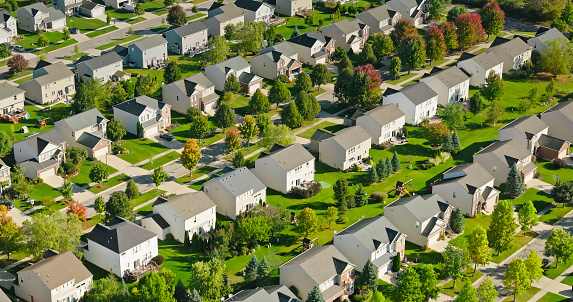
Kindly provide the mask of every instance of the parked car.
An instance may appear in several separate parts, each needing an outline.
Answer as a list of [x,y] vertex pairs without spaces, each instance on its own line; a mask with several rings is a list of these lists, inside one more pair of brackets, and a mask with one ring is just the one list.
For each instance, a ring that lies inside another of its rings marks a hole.
[[12,203],[8,201],[2,201],[1,200],[0,205],[3,205],[7,207],[9,211],[10,210],[14,208],[14,207],[13,203]]
[[80,30],[78,28],[74,27],[70,27],[68,28],[70,33],[73,34],[79,34],[80,32]]
[[172,141],[174,139],[174,135],[170,133],[161,133],[160,136],[160,138],[170,141]]
[[25,50],[25,48],[23,46],[19,45],[15,45],[14,48],[14,50],[21,52],[24,52]]

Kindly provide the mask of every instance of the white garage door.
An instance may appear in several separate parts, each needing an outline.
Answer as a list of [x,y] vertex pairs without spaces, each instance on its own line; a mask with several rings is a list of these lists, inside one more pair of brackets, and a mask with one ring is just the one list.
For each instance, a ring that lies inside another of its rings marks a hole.
[[108,149],[109,148],[103,148],[101,149],[100,149],[94,152],[94,158],[98,158],[105,155],[107,153]]
[[261,89],[261,82],[259,82],[259,83],[252,86],[251,86],[250,90],[250,94],[251,94],[255,93],[257,89]]
[[326,57],[323,57],[321,58],[317,60],[316,59],[316,64],[325,64],[326,62]]
[[145,137],[149,137],[159,132],[158,126],[156,126],[146,130]]
[[[206,104],[205,107],[205,111],[211,111],[216,110],[217,104],[217,102],[211,102],[213,103]],[[256,92],[256,89],[255,90]]]
[[524,176],[524,183],[526,183],[533,179],[534,174],[535,174],[533,170],[532,172],[527,175]]
[[423,18],[421,17],[415,20],[415,25],[419,25],[419,24],[423,23]]
[[432,245],[437,242],[440,236],[439,232],[438,234],[437,232],[433,237],[429,238],[428,239],[428,246],[431,248]]
[[47,177],[54,176],[55,174],[55,169],[51,168],[53,169],[49,169],[41,173],[40,174],[40,178],[46,179]]

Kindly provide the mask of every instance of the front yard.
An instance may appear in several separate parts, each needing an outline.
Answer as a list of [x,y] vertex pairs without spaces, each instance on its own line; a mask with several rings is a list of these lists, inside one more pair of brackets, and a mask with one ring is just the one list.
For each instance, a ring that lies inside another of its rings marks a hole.
[[160,166],[162,166],[166,164],[175,160],[179,159],[180,155],[177,151],[172,151],[160,157],[154,158],[153,158],[149,161],[141,166],[141,168],[148,170],[152,170]]
[[[18,35],[24,38],[14,44],[22,46],[27,50],[33,50],[38,48],[37,44],[39,37],[36,33],[32,33],[24,31],[19,29]],[[46,32],[42,34],[52,43],[58,42],[63,40],[63,33],[58,31],[51,32]]]
[[[75,176],[71,178],[70,177],[71,182],[76,184],[80,186],[85,186],[92,182],[89,177],[89,173],[91,169],[98,162],[96,161],[92,161],[86,160],[78,166],[77,165],[77,170],[80,172]],[[117,169],[108,165],[109,176],[110,175],[118,171]]]
[[131,152],[127,154],[118,154],[118,157],[134,165],[144,160],[149,159],[156,155],[169,150],[168,148],[154,141],[149,139],[143,140],[130,136],[130,138],[122,139],[123,143],[120,147],[126,148]]
[[344,125],[331,122],[327,121],[324,121],[315,126],[308,129],[298,134],[297,136],[304,138],[310,139],[311,136],[319,129],[324,130],[331,133],[334,133],[345,128],[345,126]]
[[89,18],[77,17],[73,16],[75,17],[67,17],[66,20],[66,26],[69,27],[75,27],[79,29],[81,33],[84,33],[96,30],[101,28],[107,26],[107,23],[98,19],[94,18]]
[[116,176],[108,179],[102,182],[101,188],[99,188],[98,184],[96,184],[88,189],[91,192],[96,194],[127,181],[131,178],[125,174],[121,174]]

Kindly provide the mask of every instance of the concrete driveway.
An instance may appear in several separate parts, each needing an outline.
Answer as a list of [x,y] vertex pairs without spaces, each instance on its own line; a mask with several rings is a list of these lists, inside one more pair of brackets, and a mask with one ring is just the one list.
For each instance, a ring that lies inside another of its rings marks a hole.
[[45,183],[49,185],[54,188],[59,189],[62,185],[64,180],[61,176],[53,175],[54,176],[50,176],[43,179]]
[[150,138],[150,139],[157,142],[157,143],[162,145],[170,149],[174,149],[176,150],[181,149],[184,147],[184,143],[174,139],[175,140],[169,141],[167,140],[159,137],[160,134],[157,134]]
[[553,187],[553,185],[542,181],[536,178],[534,178],[528,182],[527,183],[527,187],[530,188],[534,188],[544,192],[545,193],[550,194]]

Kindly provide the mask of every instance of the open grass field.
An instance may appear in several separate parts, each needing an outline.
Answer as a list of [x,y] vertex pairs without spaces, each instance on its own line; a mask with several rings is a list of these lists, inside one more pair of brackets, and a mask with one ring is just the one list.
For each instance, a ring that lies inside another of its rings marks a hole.
[[[75,176],[71,178],[70,177],[71,182],[76,184],[80,186],[84,186],[87,185],[92,182],[89,177],[89,173],[91,169],[96,163],[96,161],[85,161],[82,163],[76,168],[80,172]],[[110,175],[118,171],[118,170],[110,166],[108,166],[109,175]]]
[[123,141],[122,147],[129,149],[131,153],[125,154],[120,154],[117,156],[132,164],[136,164],[142,161],[150,158],[156,155],[169,150],[169,149],[162,145],[152,140],[141,140],[133,137],[131,138],[121,140]]

